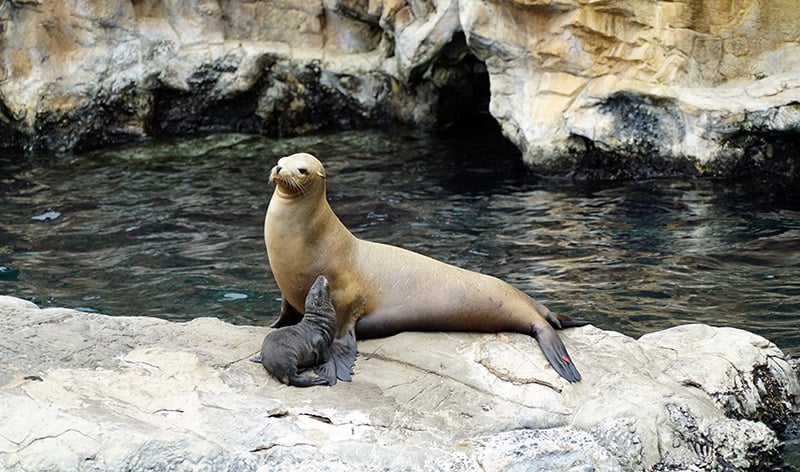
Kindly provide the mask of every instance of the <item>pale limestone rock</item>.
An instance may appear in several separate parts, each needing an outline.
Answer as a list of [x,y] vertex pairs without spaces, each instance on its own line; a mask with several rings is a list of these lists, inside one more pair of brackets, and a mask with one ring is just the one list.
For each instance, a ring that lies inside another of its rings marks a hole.
[[207,317],[182,324],[143,317],[111,317],[62,309],[40,309],[28,302],[0,295],[0,468],[7,470],[296,470],[513,470],[686,470],[690,469],[745,470],[773,463],[778,442],[775,432],[798,407],[798,377],[780,351],[763,338],[740,330],[691,325],[650,334],[638,340],[589,326],[560,332],[583,375],[583,381],[571,385],[553,372],[533,340],[519,334],[407,333],[380,340],[361,341],[353,382],[309,389],[290,388],[274,380],[260,365],[249,361],[269,328],[230,325]]
[[732,146],[728,138],[740,131],[800,130],[800,110],[790,105],[800,100],[800,81],[798,72],[800,37],[798,10],[786,2],[705,2],[701,5],[690,2],[601,1],[585,2],[565,0],[557,2],[524,1],[512,2],[466,1],[461,3],[461,22],[471,48],[485,61],[492,80],[492,110],[508,137],[522,148],[526,161],[546,167],[563,155],[580,154],[588,143],[597,149],[632,157],[655,153],[670,159],[692,158],[699,168],[712,167],[715,159],[741,158],[749,150]]
[[[461,101],[475,100],[475,94],[460,86],[465,74],[488,74],[491,113],[509,139],[520,148],[527,163],[542,170],[580,170],[606,177],[701,174],[733,175],[763,169],[793,176],[792,158],[800,125],[800,13],[793,1],[731,1],[571,0],[349,0],[250,2],[81,0],[74,2],[5,1],[0,8],[0,138],[7,148],[71,150],[154,134],[228,130],[281,134],[396,123],[434,126],[442,90],[462,89]],[[486,66],[479,73],[457,59],[470,51]],[[441,106],[462,106],[456,99]]]

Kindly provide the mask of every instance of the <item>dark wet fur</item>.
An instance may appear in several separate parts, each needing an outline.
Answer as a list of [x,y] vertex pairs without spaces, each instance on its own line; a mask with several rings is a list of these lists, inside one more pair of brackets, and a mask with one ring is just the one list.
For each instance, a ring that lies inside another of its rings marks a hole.
[[[350,382],[352,378],[353,371],[357,353],[356,340],[355,332],[351,329],[345,335],[340,338],[335,338],[330,345],[330,354],[334,358],[335,366],[335,373],[338,380]],[[284,299],[281,304],[281,310],[279,318],[269,327],[276,328],[281,328],[295,325],[303,319],[303,315],[296,310]],[[256,362],[262,362],[258,358]],[[335,378],[331,385],[335,384]]]
[[[310,290],[306,299],[305,314],[297,324],[278,328],[266,335],[262,345],[260,361],[268,372],[282,382],[292,386],[305,387],[315,385],[335,385],[337,377],[336,363],[331,354],[331,342],[335,333],[336,315],[329,293],[327,281],[323,276],[319,276]],[[305,372],[312,368],[317,375],[313,376]]]

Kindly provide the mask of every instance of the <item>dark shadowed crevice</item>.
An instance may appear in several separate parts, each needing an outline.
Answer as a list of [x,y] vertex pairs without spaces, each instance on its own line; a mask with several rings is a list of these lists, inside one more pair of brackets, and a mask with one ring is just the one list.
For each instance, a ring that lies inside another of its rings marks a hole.
[[198,133],[221,132],[255,133],[259,131],[259,123],[255,116],[255,105],[257,97],[253,91],[219,101],[210,101],[204,94],[179,91],[171,89],[160,89],[154,92],[154,103],[153,114],[148,131],[153,137],[183,135],[189,135]]
[[[478,172],[482,169],[495,166],[508,170],[509,175],[527,176],[527,170],[523,162],[520,149],[505,137],[499,123],[489,112],[490,96],[490,79],[485,64],[474,55],[468,47],[463,32],[456,32],[452,39],[440,52],[431,68],[428,77],[433,83],[437,93],[435,134],[450,143],[450,152],[454,165],[473,167]],[[449,182],[445,186],[457,188],[463,187],[463,183]],[[478,156],[474,161],[464,162],[464,155]],[[477,153],[476,146],[480,149]]]
[[468,48],[463,32],[457,32],[452,39],[441,51],[432,68],[432,78],[439,91],[437,111],[437,122],[440,128],[456,127],[460,129],[464,128],[483,127],[496,122],[489,113],[490,89],[489,76],[484,63],[477,58]]
[[795,186],[800,173],[797,168],[800,163],[800,131],[790,130],[782,132],[773,132],[751,131],[735,133],[728,138],[727,142],[731,148],[743,150],[738,156],[725,159],[720,159],[708,166],[707,173],[729,177],[749,177],[755,175],[767,175],[776,180],[773,185],[781,184],[790,187]]
[[152,112],[147,132],[153,136],[178,135],[212,132],[232,132],[254,133],[259,131],[259,124],[256,119],[255,110],[258,98],[257,87],[230,97],[219,97],[214,90],[222,74],[235,72],[235,69],[220,60],[200,67],[187,81],[191,89],[187,91],[165,88],[154,90]]

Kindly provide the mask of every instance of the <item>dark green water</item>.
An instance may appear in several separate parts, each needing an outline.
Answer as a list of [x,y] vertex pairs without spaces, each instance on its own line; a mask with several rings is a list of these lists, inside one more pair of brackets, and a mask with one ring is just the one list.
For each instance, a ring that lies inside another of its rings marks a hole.
[[[179,321],[209,315],[236,323],[269,324],[279,308],[277,288],[269,270],[262,238],[263,217],[272,191],[267,173],[280,156],[300,151],[314,152],[327,164],[330,203],[346,225],[359,237],[396,244],[469,269],[497,275],[561,312],[594,320],[595,325],[634,336],[679,324],[695,322],[740,327],[765,336],[796,357],[800,349],[800,194],[757,182],[669,181],[593,184],[539,178],[525,171],[515,150],[495,134],[454,138],[424,136],[401,132],[350,132],[280,140],[240,135],[220,135],[56,158],[0,158],[0,294],[20,296],[43,306],[64,306],[116,315],[150,315]],[[800,464],[790,451],[786,459]]]
[[524,171],[516,151],[494,135],[453,138],[385,132],[351,132],[280,140],[240,135],[223,135],[101,151],[66,158],[0,159],[0,293],[27,298],[43,306],[66,306],[118,315],[152,315],[176,320],[211,315],[239,323],[268,324],[278,310],[278,293],[268,267],[262,240],[262,219],[272,191],[266,176],[279,156],[307,150],[323,158],[329,173],[329,197],[336,213],[358,236],[403,246],[454,264],[499,276],[562,312],[591,319],[599,326],[634,336],[682,323],[695,322],[741,327],[766,336],[792,355],[800,354],[800,198],[753,184],[703,181],[656,181],[599,185],[539,178]]

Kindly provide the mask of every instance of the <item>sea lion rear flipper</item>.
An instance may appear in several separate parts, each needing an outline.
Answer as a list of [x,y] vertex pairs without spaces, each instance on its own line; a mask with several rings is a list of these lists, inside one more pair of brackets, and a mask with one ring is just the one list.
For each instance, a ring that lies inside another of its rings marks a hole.
[[337,381],[336,368],[336,364],[333,358],[329,357],[327,361],[317,366],[314,370],[317,375],[321,378],[325,379],[329,385],[335,385]]
[[546,324],[544,329],[534,326],[532,334],[539,344],[545,356],[557,373],[570,382],[576,382],[581,380],[581,376],[568,353],[564,345],[553,328]]
[[590,324],[590,321],[580,318],[573,318],[567,315],[552,312],[545,305],[538,301],[532,300],[535,307],[539,314],[545,318],[555,329],[560,329],[570,327],[576,327]]
[[326,385],[328,384],[327,380],[321,377],[315,376],[305,375],[298,373],[287,376],[288,384],[297,387],[307,387],[317,385]]
[[287,302],[285,298],[282,298],[279,317],[270,327],[273,328],[279,328],[294,325],[300,322],[304,315],[300,313]]
[[262,353],[260,352],[254,356],[248,359],[252,362],[258,363],[262,363]]
[[567,315],[560,314],[554,313],[554,316],[557,318],[561,328],[577,327],[587,325],[592,322],[583,318],[571,317]]
[[341,338],[335,338],[330,346],[330,350],[331,356],[335,364],[335,369],[336,377],[340,380],[348,382],[352,380],[352,375],[357,353],[354,329],[350,328]]

